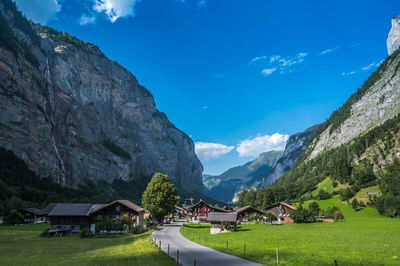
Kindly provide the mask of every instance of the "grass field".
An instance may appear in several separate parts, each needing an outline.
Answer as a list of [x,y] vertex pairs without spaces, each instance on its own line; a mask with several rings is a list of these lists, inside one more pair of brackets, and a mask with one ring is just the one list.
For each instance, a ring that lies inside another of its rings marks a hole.
[[315,197],[315,195],[316,197],[321,189],[322,189],[329,193],[331,193],[335,191],[349,187],[349,185],[347,184],[338,184],[338,186],[337,187],[333,187],[332,180],[330,177],[327,177],[327,178],[320,182],[315,190],[311,192],[311,195]]
[[40,232],[48,225],[26,225],[22,226],[6,226],[0,227],[0,265],[94,265],[98,266],[103,265],[175,265],[175,261],[149,243],[148,234],[130,235],[117,237],[103,238],[93,238],[83,239],[76,236],[57,238],[51,238],[39,237]]
[[[254,225],[239,225],[238,232],[219,234],[212,237],[209,233],[209,226],[193,224],[186,225],[181,233],[187,238],[192,239],[192,232],[194,236],[192,240],[206,246],[213,248],[213,241],[215,238],[215,249],[238,256],[243,258],[243,248],[246,243],[246,259],[270,265],[276,263],[276,248],[279,248],[279,263],[289,265],[333,265],[335,259],[339,265],[400,265],[400,220],[380,216],[374,208],[365,208],[359,211],[354,211],[350,206],[340,203],[340,198],[333,198],[318,202],[322,209],[336,205],[342,210],[345,218],[343,222],[328,223],[269,225],[258,224]],[[229,249],[226,248],[226,241],[228,241]],[[309,205],[305,202],[304,206]],[[205,238],[207,235],[207,243]]]

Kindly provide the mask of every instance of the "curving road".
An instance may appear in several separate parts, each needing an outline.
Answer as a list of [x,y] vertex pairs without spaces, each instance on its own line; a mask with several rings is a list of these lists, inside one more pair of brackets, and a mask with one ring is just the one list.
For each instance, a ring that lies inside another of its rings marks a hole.
[[255,263],[202,246],[186,239],[180,234],[179,229],[183,224],[183,222],[175,222],[171,224],[166,224],[159,229],[153,232],[152,236],[156,241],[158,247],[161,240],[161,249],[167,253],[168,249],[168,243],[170,246],[170,256],[176,259],[177,254],[177,250],[179,250],[179,262],[184,266],[194,266],[194,260],[196,260],[196,266],[210,266],[214,265],[223,266],[259,266],[260,264]]

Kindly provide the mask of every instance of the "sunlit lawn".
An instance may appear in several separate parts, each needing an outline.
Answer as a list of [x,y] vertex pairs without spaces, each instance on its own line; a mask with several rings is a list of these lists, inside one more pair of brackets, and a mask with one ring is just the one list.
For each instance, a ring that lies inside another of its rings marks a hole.
[[[354,211],[350,206],[339,203],[340,199],[334,198],[329,200],[319,201],[320,206],[325,209],[330,206],[339,206],[346,219],[342,222],[328,223],[269,225],[258,224],[254,225],[240,225],[238,232],[220,234],[213,236],[209,234],[209,226],[193,224],[189,224],[184,227],[183,233],[184,237],[192,238],[190,233],[194,234],[193,241],[209,247],[213,248],[215,237],[215,249],[238,256],[243,257],[243,248],[246,243],[246,254],[245,258],[268,265],[276,263],[276,247],[279,252],[279,263],[290,265],[333,265],[335,259],[339,265],[400,265],[400,219],[393,219],[381,216],[372,208],[365,208],[359,211]],[[228,240],[228,249],[225,247]],[[199,234],[201,239],[199,242]]]
[[[48,238],[38,236],[46,225],[30,225],[32,226],[0,227],[0,265],[103,265],[175,265],[174,260],[163,253],[149,243],[148,234],[131,235],[105,238],[94,238],[82,239],[77,236],[57,238]],[[30,227],[31,230],[26,230]]]

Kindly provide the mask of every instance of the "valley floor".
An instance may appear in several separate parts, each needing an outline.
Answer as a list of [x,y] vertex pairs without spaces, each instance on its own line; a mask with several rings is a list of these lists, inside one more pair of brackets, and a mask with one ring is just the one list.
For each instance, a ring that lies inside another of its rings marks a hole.
[[[247,225],[240,225],[237,232],[214,235],[209,235],[209,225],[186,224],[181,232],[184,236],[199,244],[213,248],[215,238],[215,249],[227,253],[261,263],[269,265],[276,263],[276,247],[279,252],[279,264],[290,265],[333,265],[335,259],[339,265],[400,265],[400,219],[394,219],[381,216],[374,208],[365,208],[359,211],[354,211],[350,206],[341,204],[339,198],[333,198],[328,200],[318,201],[321,208],[325,209],[330,206],[338,206],[342,211],[345,218],[344,222],[326,223],[270,225],[261,224]],[[246,246],[246,255],[243,256],[244,243]],[[228,250],[225,244],[228,240]]]
[[76,266],[81,265],[150,265],[175,265],[174,260],[162,252],[159,252],[157,247],[150,244],[148,234],[130,235],[118,237],[96,238],[91,238],[83,239],[76,236],[57,238],[39,237],[44,225],[29,226],[0,227],[0,265],[72,265]]

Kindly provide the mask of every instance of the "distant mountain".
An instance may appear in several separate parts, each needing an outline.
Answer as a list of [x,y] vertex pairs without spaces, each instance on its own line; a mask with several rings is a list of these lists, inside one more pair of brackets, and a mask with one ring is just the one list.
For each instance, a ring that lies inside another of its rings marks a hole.
[[311,136],[318,127],[320,125],[316,125],[309,128],[304,131],[290,136],[287,142],[283,155],[276,163],[270,171],[266,172],[247,186],[249,188],[253,187],[262,188],[267,186],[271,184],[289,171],[296,161],[300,154],[306,150],[306,147]]
[[232,202],[235,193],[245,187],[254,180],[258,178],[270,170],[273,166],[283,154],[283,151],[270,151],[261,154],[253,161],[251,161],[243,165],[231,168],[225,172],[218,176],[203,175],[203,181],[206,194],[211,197],[226,202]]

